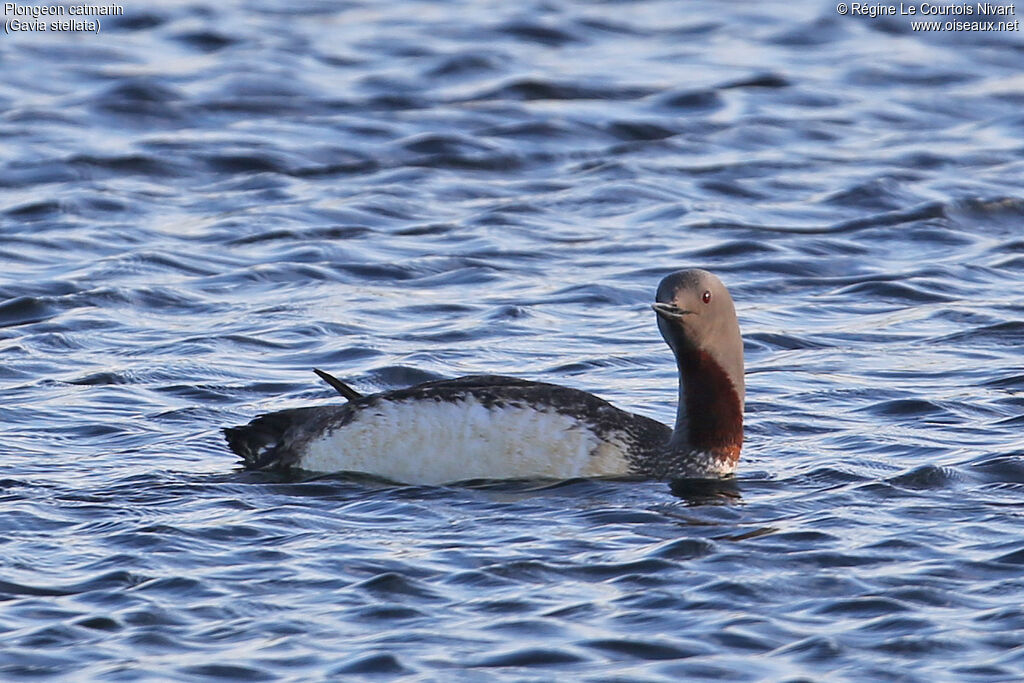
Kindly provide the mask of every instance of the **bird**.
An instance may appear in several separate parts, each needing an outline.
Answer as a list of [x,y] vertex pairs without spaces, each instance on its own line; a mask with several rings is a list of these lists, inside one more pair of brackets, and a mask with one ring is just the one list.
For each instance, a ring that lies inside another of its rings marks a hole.
[[742,450],[745,395],[743,343],[734,303],[727,288],[715,274],[699,268],[673,272],[661,280],[652,305],[661,335],[674,354],[678,372],[678,405],[674,427],[618,408],[592,393],[555,384],[497,375],[475,375],[435,381],[364,395],[321,369],[313,370],[345,399],[345,403],[287,409],[258,416],[246,425],[223,428],[225,440],[247,470],[304,471],[315,473],[358,472],[405,484],[439,485],[474,479],[567,479],[581,477],[634,477],[665,480],[727,477],[735,471]]

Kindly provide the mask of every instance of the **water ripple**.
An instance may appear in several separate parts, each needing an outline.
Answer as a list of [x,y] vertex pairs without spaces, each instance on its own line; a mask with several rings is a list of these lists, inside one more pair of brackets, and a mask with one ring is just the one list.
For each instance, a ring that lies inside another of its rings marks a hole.
[[[1019,514],[1024,487],[1021,271],[1024,261],[1019,52],[1014,33],[914,33],[900,17],[841,17],[818,3],[684,6],[652,0],[622,6],[557,0],[526,9],[488,4],[309,2],[130,9],[81,42],[56,32],[11,37],[0,82],[0,263],[0,414],[5,450],[0,509],[5,524],[1,677],[273,680],[336,677],[792,680],[852,676],[870,680],[1017,680],[1024,660]],[[703,266],[723,275],[738,303],[747,360],[747,440],[738,478],[724,481],[469,482],[451,487],[397,486],[362,475],[291,477],[235,471],[217,430],[267,410],[337,400],[309,371],[322,366],[367,392],[470,373],[493,372],[571,384],[668,423],[674,416],[675,370],[647,306],[659,277],[681,266]]]

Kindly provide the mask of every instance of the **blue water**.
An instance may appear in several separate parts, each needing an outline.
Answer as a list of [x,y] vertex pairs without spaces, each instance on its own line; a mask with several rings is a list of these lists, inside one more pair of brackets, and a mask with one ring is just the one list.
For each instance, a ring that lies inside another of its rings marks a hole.
[[[1004,681],[1024,678],[1024,36],[1019,32],[912,32],[905,17],[838,16],[833,2],[698,3],[694,2],[232,1],[131,3],[96,34],[39,33],[0,37],[0,679],[306,680],[340,676],[445,680],[723,680]],[[747,439],[737,478],[720,486],[618,481],[480,482],[448,487],[397,486],[346,474],[303,480],[239,471],[218,430],[271,410],[338,400],[309,370],[324,367],[365,392],[487,371],[567,384],[668,423],[674,418],[675,370],[648,305],[663,274],[693,265],[716,271],[733,290],[747,347]]]

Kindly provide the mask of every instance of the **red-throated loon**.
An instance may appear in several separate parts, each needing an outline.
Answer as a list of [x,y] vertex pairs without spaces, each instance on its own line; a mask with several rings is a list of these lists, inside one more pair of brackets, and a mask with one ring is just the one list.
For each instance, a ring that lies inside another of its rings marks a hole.
[[430,382],[364,396],[324,372],[316,371],[349,401],[345,404],[298,408],[265,414],[245,425],[224,429],[230,449],[243,458],[246,469],[294,469],[318,472],[359,471],[406,483],[437,484],[480,478],[559,478],[638,475],[656,478],[717,477],[733,473],[742,448],[745,390],[742,340],[732,298],[718,277],[702,269],[675,272],[661,280],[653,306],[662,336],[675,354],[679,375],[679,401],[674,429],[644,416],[623,411],[591,393],[557,385],[500,376],[482,375]]

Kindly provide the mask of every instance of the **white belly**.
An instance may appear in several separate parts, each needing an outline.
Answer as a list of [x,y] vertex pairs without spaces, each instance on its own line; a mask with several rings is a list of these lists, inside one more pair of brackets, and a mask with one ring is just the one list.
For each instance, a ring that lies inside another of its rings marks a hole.
[[478,478],[564,478],[628,474],[625,446],[621,433],[603,440],[583,422],[546,407],[486,406],[471,396],[458,401],[384,401],[361,410],[350,423],[313,439],[298,460],[298,467],[318,472],[360,471],[407,483],[438,484]]

